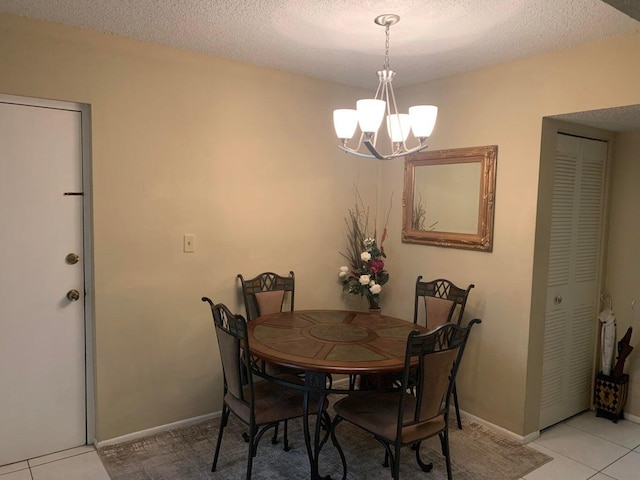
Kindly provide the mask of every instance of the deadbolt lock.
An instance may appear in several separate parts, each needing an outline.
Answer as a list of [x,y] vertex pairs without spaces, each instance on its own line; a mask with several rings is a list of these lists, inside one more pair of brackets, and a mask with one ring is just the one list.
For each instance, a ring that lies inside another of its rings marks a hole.
[[66,257],[66,263],[70,264],[71,265],[78,263],[79,259],[79,256],[75,253],[69,253]]
[[72,289],[67,292],[66,296],[69,301],[76,301],[80,298],[80,294],[78,290]]

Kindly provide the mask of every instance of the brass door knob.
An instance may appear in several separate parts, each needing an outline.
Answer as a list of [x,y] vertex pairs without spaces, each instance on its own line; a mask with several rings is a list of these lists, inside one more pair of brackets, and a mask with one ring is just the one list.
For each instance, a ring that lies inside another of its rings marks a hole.
[[67,297],[69,301],[76,301],[80,298],[80,294],[78,290],[72,289],[67,292],[66,297]]
[[70,264],[71,265],[78,263],[79,259],[79,256],[75,253],[69,253],[66,257],[65,259],[66,263]]

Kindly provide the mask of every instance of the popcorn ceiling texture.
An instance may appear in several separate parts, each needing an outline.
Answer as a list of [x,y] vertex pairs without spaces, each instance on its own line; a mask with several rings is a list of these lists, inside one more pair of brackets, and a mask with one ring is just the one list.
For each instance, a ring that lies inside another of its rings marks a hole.
[[393,84],[400,87],[537,54],[546,51],[560,49],[606,37],[640,31],[640,23],[601,0],[428,0],[331,0],[180,0],[110,0],[0,0],[0,12],[47,20],[264,66],[343,84],[373,88],[377,83],[375,72],[382,67],[384,48],[384,29],[374,24],[373,19],[379,14],[394,13],[401,16],[401,22],[391,28],[391,68],[399,72]]

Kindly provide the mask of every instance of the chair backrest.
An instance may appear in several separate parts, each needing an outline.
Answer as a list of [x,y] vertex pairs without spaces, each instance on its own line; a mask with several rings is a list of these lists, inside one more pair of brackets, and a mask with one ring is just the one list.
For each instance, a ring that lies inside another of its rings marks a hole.
[[223,369],[224,385],[225,394],[230,393],[239,401],[249,406],[253,404],[253,382],[250,365],[250,356],[243,353],[248,350],[248,339],[246,321],[241,315],[232,313],[223,303],[216,304],[207,297],[203,297],[202,301],[208,302],[211,308],[220,354]]
[[443,324],[451,322],[460,325],[462,321],[464,311],[470,290],[474,288],[474,284],[470,284],[466,289],[459,288],[449,280],[443,279],[438,279],[426,282],[421,281],[422,276],[418,276],[416,282],[414,308],[414,323],[418,324],[420,305],[420,298],[422,298],[422,308],[424,312],[425,326],[430,330]]
[[446,420],[452,391],[455,384],[455,380],[470,332],[474,324],[481,323],[481,319],[474,319],[464,328],[453,323],[446,323],[429,332],[421,334],[415,331],[410,334],[407,340],[403,384],[403,392],[410,386],[409,382],[412,375],[415,382],[415,410],[410,420],[403,422],[405,405],[401,404],[398,420],[398,434],[402,428],[409,428],[418,423],[428,421],[440,415]]
[[247,319],[252,320],[260,316],[282,311],[286,307],[287,310],[294,310],[295,277],[293,271],[289,271],[289,276],[284,277],[272,272],[264,272],[251,279],[245,280],[240,273],[237,277],[240,281],[246,312]]

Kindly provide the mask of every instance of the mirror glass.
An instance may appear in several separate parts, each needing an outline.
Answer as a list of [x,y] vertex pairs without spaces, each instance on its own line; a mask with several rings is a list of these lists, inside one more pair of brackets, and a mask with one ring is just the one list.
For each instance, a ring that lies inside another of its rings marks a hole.
[[414,243],[488,251],[492,251],[493,214],[495,183],[495,168],[497,157],[497,145],[447,150],[421,152],[405,158],[405,184],[403,200],[403,223],[402,240],[407,243]]

